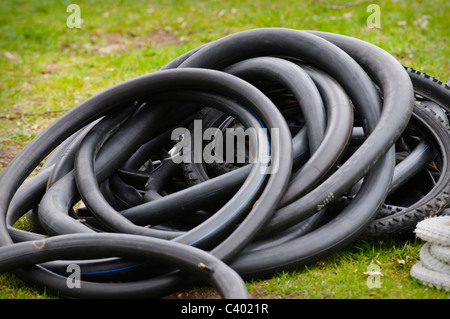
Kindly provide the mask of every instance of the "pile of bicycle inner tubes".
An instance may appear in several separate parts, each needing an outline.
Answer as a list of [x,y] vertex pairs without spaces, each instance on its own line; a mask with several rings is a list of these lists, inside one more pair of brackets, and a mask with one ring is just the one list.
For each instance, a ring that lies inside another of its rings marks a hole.
[[[250,298],[245,280],[266,278],[307,265],[338,251],[357,239],[375,240],[413,235],[417,223],[428,217],[440,215],[449,204],[450,146],[447,114],[450,110],[450,90],[447,85],[423,73],[404,66],[388,53],[376,46],[352,37],[332,33],[275,28],[260,28],[235,33],[198,47],[178,57],[157,71],[127,80],[96,94],[66,112],[28,144],[0,174],[0,272],[11,272],[32,286],[69,298],[158,298],[197,284],[212,285],[223,298]],[[26,231],[14,226],[21,217],[28,218],[33,231]]]

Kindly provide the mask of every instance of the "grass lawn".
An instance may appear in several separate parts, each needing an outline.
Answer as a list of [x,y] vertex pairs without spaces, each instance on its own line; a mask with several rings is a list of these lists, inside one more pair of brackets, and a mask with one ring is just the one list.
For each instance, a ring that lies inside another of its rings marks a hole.
[[[289,0],[267,1],[262,0],[198,1],[155,0],[151,1],[97,1],[6,0],[0,2],[0,173],[10,160],[35,136],[68,109],[91,96],[113,85],[137,76],[157,70],[166,63],[192,48],[235,32],[258,27],[282,27],[333,32],[353,36],[372,43],[388,51],[403,64],[420,70],[447,82],[450,76],[450,2],[446,0],[410,1],[362,1],[358,0],[330,1],[320,0],[294,1]],[[271,279],[247,283],[253,298],[449,298],[448,293],[421,285],[409,276],[409,269],[418,259],[421,241],[412,239],[386,242],[368,242],[358,241],[349,247],[317,263],[293,272],[279,274]],[[0,298],[52,298],[44,293],[33,290],[11,274],[1,274],[0,279]],[[363,274],[371,263],[379,264],[383,273],[381,288],[368,289],[368,277]],[[70,3],[79,4],[82,20],[80,28],[68,28],[66,21],[70,14],[66,10]],[[380,6],[381,28],[368,28],[367,19],[372,13],[366,9],[371,2]],[[173,297],[215,297],[214,291],[199,288],[174,294]]]

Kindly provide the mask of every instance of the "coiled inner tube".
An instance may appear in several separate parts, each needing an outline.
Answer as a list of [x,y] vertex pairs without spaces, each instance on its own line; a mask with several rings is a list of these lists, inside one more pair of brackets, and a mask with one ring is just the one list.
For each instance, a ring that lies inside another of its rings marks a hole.
[[[331,33],[275,28],[260,28],[236,33],[206,44],[182,55],[157,71],[123,82],[93,96],[64,114],[23,149],[0,176],[0,270],[13,272],[27,282],[65,297],[90,298],[147,298],[162,296],[199,281],[213,285],[224,298],[249,298],[243,279],[271,276],[278,272],[298,268],[341,249],[363,234],[382,210],[388,197],[425,169],[439,186],[446,183],[446,175],[440,173],[446,165],[445,147],[427,147],[431,137],[436,141],[446,137],[440,126],[428,126],[430,131],[439,130],[439,134],[410,134],[410,120],[418,100],[418,84],[398,61],[382,49],[358,39]],[[256,151],[263,151],[267,161],[249,161],[256,152],[246,152],[246,163],[204,161],[203,153],[188,152],[182,145],[204,152],[206,130],[217,127],[215,137],[233,127],[258,130]],[[68,288],[68,265],[80,266],[80,288]],[[34,228],[33,233],[14,228],[14,223],[26,214]],[[411,153],[402,163],[398,161],[401,147]],[[44,158],[46,162],[39,173],[28,177]],[[432,174],[428,165],[432,161],[441,163]],[[424,114],[422,110],[414,113],[416,117]],[[182,162],[200,158],[200,162]],[[433,151],[421,157],[426,149]]]

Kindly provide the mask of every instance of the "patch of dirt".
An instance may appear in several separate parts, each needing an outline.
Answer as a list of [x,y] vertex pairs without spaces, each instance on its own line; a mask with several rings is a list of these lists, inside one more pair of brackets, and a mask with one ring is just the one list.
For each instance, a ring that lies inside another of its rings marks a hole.
[[14,158],[20,151],[23,147],[22,145],[15,143],[10,143],[2,142],[0,145],[0,172],[4,170]]
[[[162,299],[222,299],[219,293],[212,287],[199,287],[197,288],[187,288],[163,297]],[[266,287],[262,283],[261,285],[257,285],[257,289],[254,289],[252,293],[250,294],[252,299],[293,299],[298,298],[298,294],[305,293],[302,291],[297,291],[288,295],[284,296],[280,296],[267,291]]]
[[175,30],[171,29],[164,29],[160,28],[152,31],[144,36],[138,36],[130,32],[124,33],[118,33],[96,34],[93,35],[93,43],[91,47],[97,54],[104,55],[112,53],[116,53],[125,52],[131,49],[138,50],[147,47],[155,47],[157,48],[166,45],[174,46],[184,42],[184,38],[181,36],[177,36]]
[[222,299],[222,298],[218,292],[213,288],[209,287],[201,287],[203,288],[191,289],[186,289],[169,295],[162,298],[163,299]]

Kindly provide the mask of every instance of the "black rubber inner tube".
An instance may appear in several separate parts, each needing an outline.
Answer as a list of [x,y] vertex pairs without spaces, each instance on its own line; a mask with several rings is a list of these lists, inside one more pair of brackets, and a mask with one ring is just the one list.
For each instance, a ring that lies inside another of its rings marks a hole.
[[[203,250],[170,241],[143,236],[139,236],[127,234],[71,234],[34,241],[28,241],[12,245],[1,247],[0,252],[3,257],[0,263],[0,272],[11,271],[19,267],[27,268],[56,258],[54,257],[67,259],[82,254],[85,258],[96,257],[121,256],[132,259],[139,258],[156,259],[160,262],[184,270],[198,280],[209,283],[215,287],[224,298],[239,299],[249,299],[247,288],[243,280],[234,270],[218,259]],[[106,289],[109,293],[108,297],[113,298],[118,296],[126,297],[114,283],[105,283],[106,288],[109,284],[112,289]],[[174,253],[167,255],[167,250]],[[140,296],[127,295],[131,298]],[[90,297],[98,298],[100,296],[94,295]],[[73,289],[75,296],[77,289]]]

